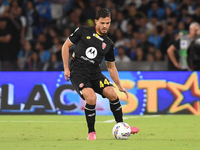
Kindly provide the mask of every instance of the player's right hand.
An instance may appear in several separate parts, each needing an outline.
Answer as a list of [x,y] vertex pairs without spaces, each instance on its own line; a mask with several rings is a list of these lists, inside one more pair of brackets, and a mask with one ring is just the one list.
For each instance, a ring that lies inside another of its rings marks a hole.
[[69,70],[65,70],[64,73],[65,78],[69,83],[70,77],[70,70],[68,69]]

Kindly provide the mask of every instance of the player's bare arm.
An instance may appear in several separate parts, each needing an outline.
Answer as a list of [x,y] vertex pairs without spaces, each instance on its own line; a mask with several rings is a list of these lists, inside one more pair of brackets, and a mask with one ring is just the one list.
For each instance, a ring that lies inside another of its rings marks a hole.
[[167,50],[168,55],[170,59],[176,68],[177,67],[178,69],[182,69],[181,68],[176,58],[175,59],[174,51],[176,51],[176,47],[173,45],[171,45]]
[[65,78],[68,82],[70,77],[70,72],[68,63],[69,57],[69,49],[73,44],[68,38],[63,45],[62,48],[62,56],[64,68],[64,72]]
[[117,69],[114,62],[106,62],[106,65],[110,75],[112,79],[118,87],[119,91],[124,92],[126,95],[128,100],[129,96],[127,90],[122,86],[119,78]]

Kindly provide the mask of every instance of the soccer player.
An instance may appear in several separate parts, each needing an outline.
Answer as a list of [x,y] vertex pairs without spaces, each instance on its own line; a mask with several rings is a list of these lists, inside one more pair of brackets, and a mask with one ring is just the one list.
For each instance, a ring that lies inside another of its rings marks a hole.
[[[124,92],[128,98],[128,94],[126,89],[121,85],[118,74],[115,64],[114,49],[114,44],[106,35],[110,26],[111,20],[111,16],[110,12],[106,9],[101,9],[96,12],[95,23],[95,27],[87,27],[83,26],[76,29],[64,43],[62,49],[62,55],[64,66],[64,74],[67,81],[71,80],[71,82],[74,87],[79,95],[86,101],[85,110],[85,115],[87,123],[88,129],[88,140],[96,140],[95,124],[96,108],[95,110],[96,102],[97,98],[95,92],[109,99],[110,103],[110,108],[112,112],[117,123],[119,122],[123,122],[123,117],[121,105],[118,97],[115,91],[113,86],[107,78],[101,73],[100,64],[105,56],[106,65],[110,75],[113,80],[118,87],[119,91]],[[69,48],[75,43],[75,49],[72,55],[70,66],[68,65],[69,53]],[[136,127],[131,127],[131,133],[133,134],[139,132],[139,129]]]

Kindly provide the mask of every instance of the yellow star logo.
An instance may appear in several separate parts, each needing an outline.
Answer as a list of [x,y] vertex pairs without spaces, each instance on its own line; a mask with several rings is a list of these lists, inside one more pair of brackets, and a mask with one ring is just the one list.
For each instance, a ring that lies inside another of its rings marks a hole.
[[184,91],[188,91],[186,90],[191,89],[192,96],[193,95],[197,97],[200,97],[200,92],[199,85],[198,81],[199,83],[198,77],[196,72],[192,73],[185,83],[184,85],[172,82],[168,82],[167,85],[167,89],[171,91],[175,98],[174,102],[171,106],[169,110],[170,113],[175,113],[182,110],[186,110],[185,109],[189,111],[193,114],[198,115],[200,115],[200,101],[195,101],[193,106],[189,103],[188,103],[181,105],[179,104],[183,101],[184,97],[182,93]]

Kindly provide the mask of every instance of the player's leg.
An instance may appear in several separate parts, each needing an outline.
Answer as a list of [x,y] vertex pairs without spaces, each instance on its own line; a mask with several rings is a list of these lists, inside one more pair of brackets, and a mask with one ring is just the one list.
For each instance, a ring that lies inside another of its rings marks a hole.
[[[115,93],[114,87],[110,86],[108,86],[104,88],[103,91],[103,95],[109,99],[110,103],[110,108],[115,118],[116,122],[123,122],[123,117],[122,108],[118,97],[117,96],[116,91]],[[131,127],[131,133],[134,134],[139,132],[139,128],[135,127]]]
[[93,89],[91,88],[83,88],[81,92],[82,92],[83,96],[86,101],[85,110],[85,114],[88,127],[88,133],[93,132],[95,132],[95,128],[94,127],[95,123],[96,109],[95,110],[96,102],[96,95]]
[[85,111],[85,115],[87,123],[88,129],[88,139],[91,140],[95,140],[96,138],[96,134],[94,126],[95,126],[95,122],[96,110],[95,108],[96,104],[96,95],[94,91],[91,87],[91,85],[89,79],[83,75],[78,75],[80,74],[71,76],[70,81],[71,79],[72,84],[76,90],[79,95],[80,95],[82,99],[86,100]]
[[91,88],[83,88],[81,92],[82,92],[83,96],[86,101],[85,110],[85,115],[87,123],[88,129],[88,138],[86,139],[91,140],[96,140],[95,124],[96,108],[95,110],[96,102],[96,95],[93,89]]
[[108,86],[104,88],[103,91],[103,95],[107,98],[109,99],[110,104],[110,108],[114,116],[116,122],[123,122],[123,117],[122,108],[118,97],[115,91],[113,86]]

